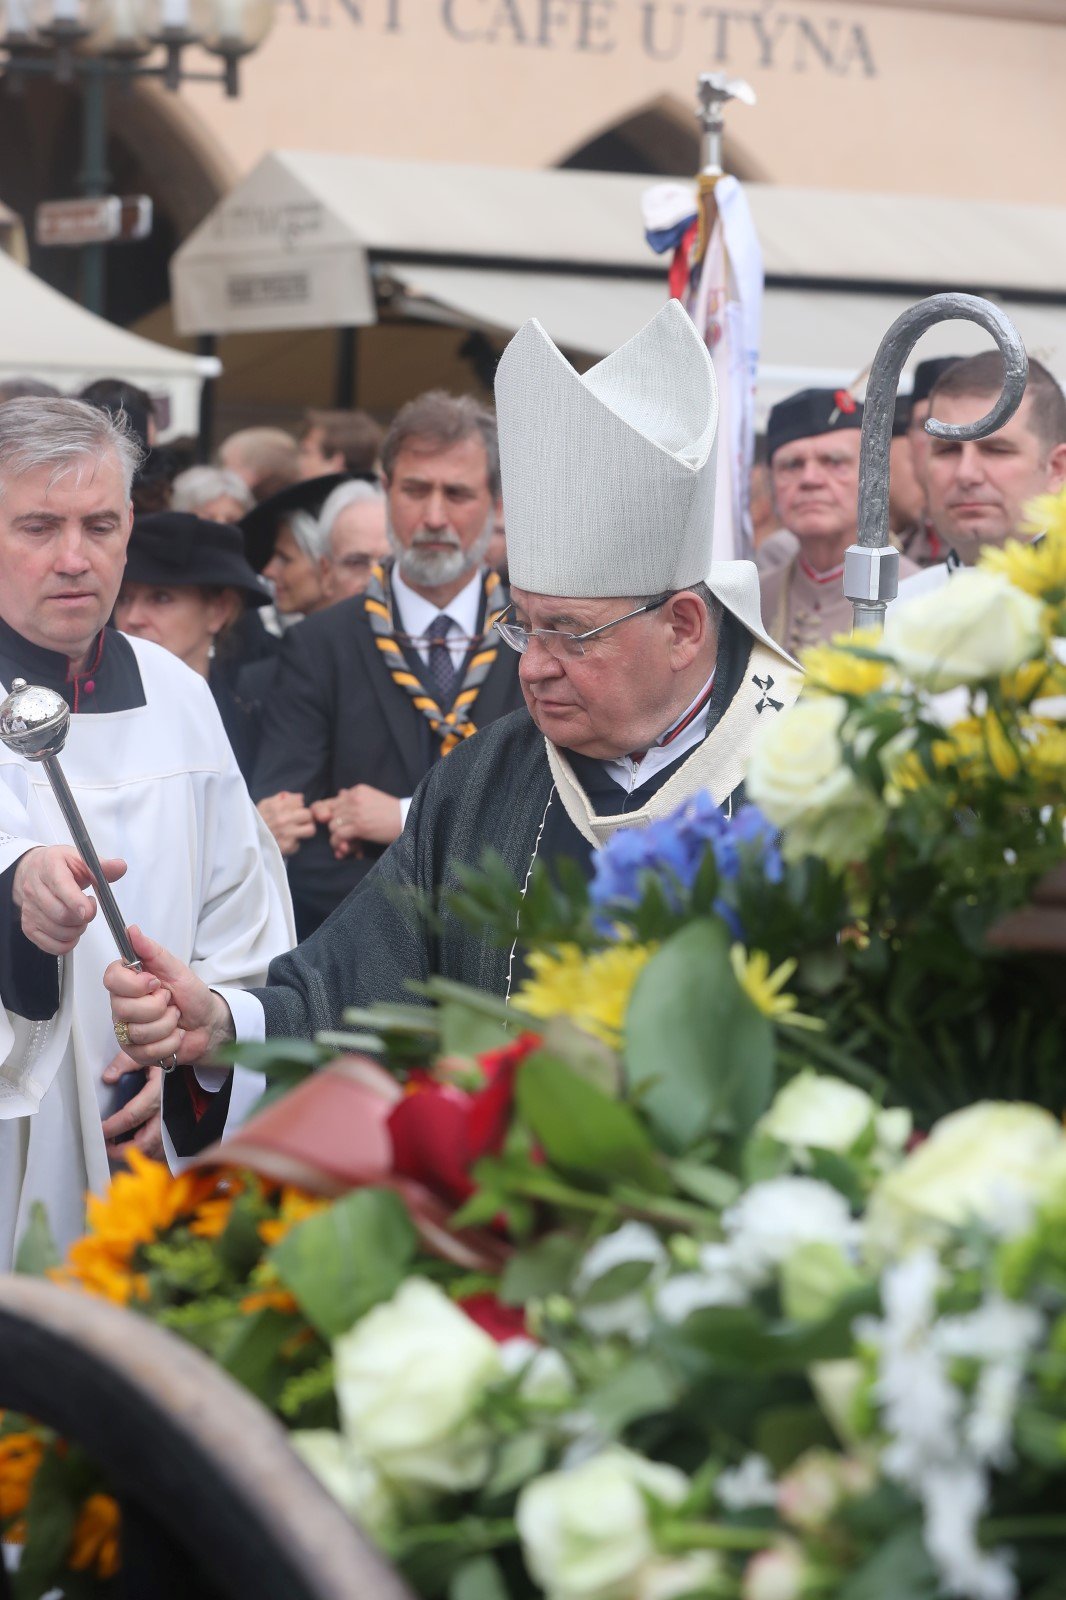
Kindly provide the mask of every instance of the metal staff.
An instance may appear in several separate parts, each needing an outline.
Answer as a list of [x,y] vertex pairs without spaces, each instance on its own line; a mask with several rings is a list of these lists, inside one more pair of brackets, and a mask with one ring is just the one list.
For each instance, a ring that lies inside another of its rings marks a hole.
[[873,363],[867,388],[861,435],[857,542],[845,552],[843,594],[853,605],[853,627],[883,629],[887,605],[898,593],[899,554],[889,542],[889,458],[894,407],[900,374],[915,343],[929,328],[942,321],[961,319],[974,321],[992,335],[1004,358],[1004,387],[990,411],[970,424],[949,425],[929,417],[924,428],[934,437],[965,442],[985,437],[1003,426],[1016,411],[1025,393],[1028,369],[1027,354],[1018,332],[1000,309],[982,298],[960,293],[942,293],[923,300],[899,316],[882,339]]
[[28,685],[25,679],[15,678],[12,691],[0,707],[0,739],[7,748],[29,760],[42,765],[76,846],[89,872],[97,898],[125,966],[140,972],[143,966],[134,951],[122,916],[76,802],[57,758],[69,734],[70,711],[62,696],[48,688]]

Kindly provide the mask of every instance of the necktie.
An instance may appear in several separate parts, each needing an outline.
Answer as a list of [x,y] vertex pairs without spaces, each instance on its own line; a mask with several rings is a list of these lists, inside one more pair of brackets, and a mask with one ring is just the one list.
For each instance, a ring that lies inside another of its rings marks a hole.
[[425,636],[429,644],[428,675],[442,711],[450,708],[454,695],[456,672],[446,638],[454,624],[448,614],[442,614],[435,619],[427,631]]

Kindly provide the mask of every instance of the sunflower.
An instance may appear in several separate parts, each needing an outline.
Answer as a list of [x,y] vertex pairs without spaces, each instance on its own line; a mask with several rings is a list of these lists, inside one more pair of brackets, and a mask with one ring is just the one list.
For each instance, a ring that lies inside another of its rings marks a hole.
[[118,1248],[132,1249],[152,1242],[181,1219],[192,1215],[202,1202],[216,1194],[220,1181],[218,1173],[188,1172],[173,1176],[164,1164],[150,1159],[134,1148],[129,1153],[130,1171],[117,1174],[104,1195],[89,1197],[87,1204],[88,1231]]
[[264,1243],[271,1246],[279,1242],[294,1227],[332,1205],[333,1201],[326,1197],[316,1196],[295,1187],[287,1186],[281,1192],[279,1208],[277,1216],[259,1223],[258,1235]]
[[771,972],[769,954],[759,950],[747,951],[742,944],[736,943],[730,949],[730,960],[737,983],[760,1013],[779,1025],[814,1030],[821,1030],[825,1026],[821,1020],[799,1013],[797,1009],[798,1001],[793,994],[781,992],[796,970],[797,960],[789,958]]
[[73,1531],[67,1565],[74,1571],[88,1571],[91,1567],[99,1578],[106,1581],[118,1573],[120,1562],[119,1545],[120,1513],[118,1504],[109,1494],[96,1493],[89,1496],[82,1506]]
[[622,941],[598,952],[586,955],[576,945],[560,945],[553,952],[539,951],[529,954],[528,963],[532,976],[524,981],[518,995],[518,1006],[530,1015],[540,1017],[565,1016],[582,1029],[616,1049],[620,1042],[627,1009],[638,977],[657,946]]
[[133,1300],[147,1301],[150,1292],[147,1276],[133,1269],[132,1263],[135,1247],[118,1248],[90,1235],[77,1241],[69,1248],[65,1265],[50,1271],[49,1278],[63,1286],[74,1287],[124,1307]]
[[865,652],[876,652],[881,644],[881,635],[872,630],[860,630],[850,634],[836,634],[830,643],[812,646],[802,652],[800,659],[805,672],[805,689],[859,697],[876,692],[884,687],[890,664],[882,659],[873,659]]

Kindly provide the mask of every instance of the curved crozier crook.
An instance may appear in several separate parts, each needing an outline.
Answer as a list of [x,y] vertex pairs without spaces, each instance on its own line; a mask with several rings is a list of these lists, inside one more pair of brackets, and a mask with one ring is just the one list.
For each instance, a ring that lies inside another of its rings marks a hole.
[[861,436],[857,544],[850,547],[845,559],[844,593],[853,602],[855,627],[882,628],[888,602],[896,597],[898,585],[898,556],[889,542],[889,459],[894,408],[899,378],[909,354],[920,337],[938,322],[960,319],[976,322],[992,336],[1004,357],[1004,385],[989,413],[969,424],[950,425],[929,418],[925,431],[939,438],[967,441],[988,435],[1004,425],[1015,412],[1024,395],[1029,363],[1019,334],[1004,313],[985,299],[961,293],[942,293],[923,300],[900,315],[885,334],[873,362],[867,388]]

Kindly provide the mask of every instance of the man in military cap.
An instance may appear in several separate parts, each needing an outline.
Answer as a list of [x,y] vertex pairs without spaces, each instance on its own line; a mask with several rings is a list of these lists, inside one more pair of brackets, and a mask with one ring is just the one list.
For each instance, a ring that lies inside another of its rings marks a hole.
[[[844,555],[857,536],[859,456],[863,407],[847,390],[811,389],[799,392],[773,407],[768,418],[767,439],[772,489],[780,521],[796,538],[800,546],[788,564],[760,573],[763,618],[769,634],[792,654],[851,629],[852,607],[843,594]],[[904,558],[900,565],[903,574],[918,570]]]
[[[116,1018],[129,1023],[133,1048],[193,1063],[215,1052],[224,1039],[309,1035],[336,1022],[347,1005],[411,998],[408,986],[436,972],[501,996],[509,994],[514,960],[444,907],[436,928],[418,918],[415,901],[457,888],[461,872],[492,848],[523,886],[535,861],[571,860],[591,873],[594,853],[618,828],[646,825],[700,793],[730,814],[739,802],[757,730],[796,700],[801,676],[761,627],[756,569],[747,562],[711,563],[718,409],[714,372],[706,346],[677,302],[670,302],[639,335],[582,376],[573,369],[535,321],[520,329],[501,359],[495,381],[513,606],[497,626],[502,645],[518,652],[525,708],[496,722],[434,766],[415,794],[402,835],[324,925],[295,951],[274,964],[265,989],[208,989],[165,949],[134,934],[145,974],[114,966],[106,976]],[[177,1072],[168,1086],[167,1125],[175,1125],[188,1075]],[[149,994],[153,973],[164,988]]]

